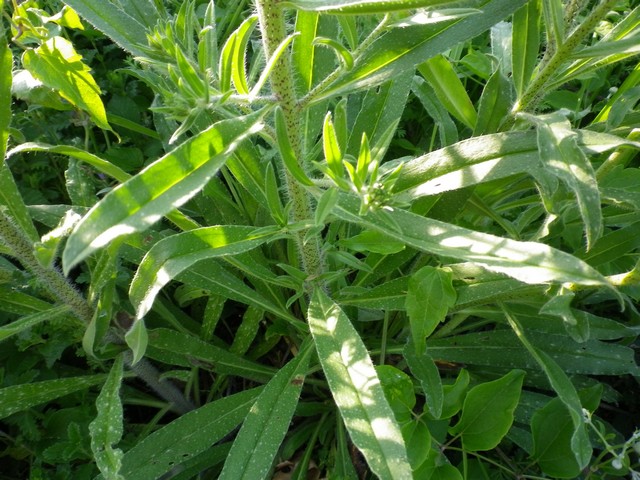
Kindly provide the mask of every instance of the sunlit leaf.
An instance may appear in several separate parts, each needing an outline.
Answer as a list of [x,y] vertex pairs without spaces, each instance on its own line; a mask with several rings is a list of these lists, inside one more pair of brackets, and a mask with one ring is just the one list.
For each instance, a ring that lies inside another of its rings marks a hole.
[[334,399],[341,413],[354,444],[360,449],[374,473],[382,478],[397,479],[412,478],[411,469],[400,429],[393,419],[393,413],[385,397],[371,360],[364,344],[344,312],[328,297],[321,290],[315,289],[309,309],[308,320],[322,366]]
[[262,128],[259,122],[263,112],[258,112],[245,117],[220,121],[183,143],[127,181],[109,192],[82,220],[69,238],[63,254],[63,265],[66,272],[92,253],[120,236],[144,230],[159,220],[162,216],[183,204],[195,195],[220,168],[242,139]]

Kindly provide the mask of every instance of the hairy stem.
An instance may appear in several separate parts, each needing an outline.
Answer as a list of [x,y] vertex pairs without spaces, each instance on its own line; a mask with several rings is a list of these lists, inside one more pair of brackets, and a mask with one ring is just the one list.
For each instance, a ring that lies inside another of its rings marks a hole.
[[0,208],[0,241],[10,248],[12,255],[28,270],[36,276],[42,286],[53,298],[70,307],[73,314],[79,319],[87,324],[92,320],[93,310],[84,298],[66,279],[60,271],[52,267],[44,267],[35,256],[32,243],[28,237],[4,211]]
[[[287,133],[294,152],[299,162],[304,160],[303,142],[301,126],[302,113],[296,97],[289,58],[283,54],[273,70],[270,79],[272,90],[277,102],[282,109],[286,123]],[[271,57],[278,46],[286,37],[284,13],[276,0],[257,0],[256,5],[265,53],[267,58]],[[311,280],[323,272],[323,264],[319,239],[315,236],[305,243],[304,239],[305,231],[295,232],[295,238],[303,269]],[[297,222],[313,217],[310,198],[303,186],[297,182],[283,165],[285,187],[292,204],[292,221]]]
[[617,0],[603,0],[591,13],[569,36],[562,45],[557,45],[557,48],[553,55],[540,71],[536,77],[513,107],[512,112],[513,117],[520,112],[533,109],[537,104],[545,92],[544,89],[554,74],[558,72],[561,66],[589,33],[592,32],[599,22],[617,2]]

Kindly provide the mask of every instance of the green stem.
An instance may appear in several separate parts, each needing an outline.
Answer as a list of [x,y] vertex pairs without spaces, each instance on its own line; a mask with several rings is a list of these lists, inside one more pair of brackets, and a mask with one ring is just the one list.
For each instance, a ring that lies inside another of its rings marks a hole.
[[93,310],[84,298],[66,279],[61,272],[52,267],[44,267],[35,256],[32,242],[27,236],[1,208],[0,210],[0,241],[9,247],[14,257],[39,280],[40,284],[53,298],[70,307],[72,313],[79,319],[87,324],[92,320]]
[[559,71],[562,64],[567,61],[572,52],[578,47],[583,40],[597,25],[600,21],[619,0],[603,0],[591,13],[569,36],[562,45],[557,45],[557,49],[551,58],[544,66],[513,107],[512,112],[513,117],[520,112],[533,109],[540,100],[544,93],[544,89],[552,77]]
[[[286,124],[288,137],[297,159],[300,163],[304,159],[303,142],[301,124],[302,112],[295,95],[295,88],[291,73],[291,65],[287,56],[283,54],[273,70],[270,79],[272,90],[277,102],[282,109]],[[285,21],[283,9],[278,5],[278,0],[257,0],[256,5],[266,58],[271,58],[275,50],[286,37]],[[295,232],[295,239],[303,269],[312,281],[324,271],[319,238],[314,236],[306,242],[304,241],[305,231]],[[299,184],[283,165],[285,187],[292,204],[292,222],[298,222],[313,217],[310,198],[303,186]]]

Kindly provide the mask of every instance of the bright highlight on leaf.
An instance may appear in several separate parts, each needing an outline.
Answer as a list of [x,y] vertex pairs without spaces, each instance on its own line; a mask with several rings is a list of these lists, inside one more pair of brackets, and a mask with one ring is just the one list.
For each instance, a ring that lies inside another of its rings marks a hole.
[[69,238],[63,254],[63,267],[66,272],[96,250],[121,236],[144,230],[159,220],[164,215],[188,201],[212,178],[243,139],[261,129],[260,120],[265,111],[261,111],[241,118],[220,121],[182,144],[106,195],[82,220]]
[[26,51],[23,56],[23,66],[47,86],[59,91],[60,95],[78,108],[87,112],[95,123],[102,129],[111,130],[107,120],[105,109],[100,96],[100,90],[89,70],[88,66],[83,63],[82,58],[75,50],[72,44],[63,37],[53,37],[36,49]]
[[385,397],[374,367],[363,342],[345,314],[322,290],[315,289],[309,309],[308,320],[321,364],[331,391],[353,442],[364,455],[370,467],[380,478],[397,479],[408,479],[412,477],[404,443],[400,430],[394,419],[393,413]]

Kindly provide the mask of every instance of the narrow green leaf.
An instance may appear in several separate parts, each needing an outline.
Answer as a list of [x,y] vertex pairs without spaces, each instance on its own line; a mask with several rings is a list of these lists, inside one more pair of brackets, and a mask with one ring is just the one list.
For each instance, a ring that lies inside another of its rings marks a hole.
[[[491,134],[468,139],[418,157],[405,163],[394,186],[394,192],[403,192],[412,199],[458,189],[484,182],[521,173],[528,173],[534,175],[542,168],[538,146],[537,134],[533,131]],[[601,153],[626,144],[636,146],[636,143],[626,141],[616,136],[584,130],[578,130],[576,140],[581,149],[586,153]]]
[[[282,307],[274,303],[249,286],[235,275],[214,261],[204,261],[194,265],[175,279],[211,291],[247,305],[252,305],[269,312],[287,321],[301,331],[308,331],[306,323],[302,321]],[[255,262],[244,271],[256,270]],[[268,270],[269,274],[274,275]]]
[[20,319],[5,325],[0,326],[0,342],[12,336],[29,329],[37,325],[46,321],[54,320],[65,315],[70,311],[70,307],[66,305],[55,307],[20,318]]
[[[613,343],[590,340],[582,344],[578,344],[567,336],[562,327],[558,333],[550,333],[543,331],[528,331],[527,337],[536,348],[545,352],[555,360],[566,373],[573,374],[596,375],[636,375],[640,373],[640,369],[635,363],[632,350],[627,347]],[[472,365],[497,366],[510,368],[533,369],[540,369],[534,358],[523,349],[515,334],[507,329],[459,335],[450,338],[436,339],[429,339],[427,343],[427,351],[435,359]],[[548,318],[544,321],[554,321]]]
[[268,60],[258,79],[249,94],[250,101],[256,98],[267,81],[271,73],[278,63],[289,45],[297,34],[297,32],[288,36],[277,46],[272,55]]
[[233,44],[233,53],[231,57],[231,77],[238,93],[245,95],[249,94],[249,90],[245,65],[246,50],[251,35],[257,23],[257,16],[254,15],[247,18],[233,34],[237,38]]
[[423,393],[426,399],[426,406],[430,414],[437,420],[441,417],[443,409],[444,395],[441,377],[437,366],[432,358],[427,351],[417,355],[412,342],[408,342],[403,351],[403,355],[413,375],[421,384]]
[[577,145],[577,133],[573,131],[569,122],[560,112],[550,114],[536,117],[532,115],[521,115],[526,119],[536,124],[538,133],[538,147],[544,170],[564,182],[575,194],[579,210],[584,223],[588,250],[602,234],[603,228],[603,222],[600,204],[600,195],[593,167],[583,151]]
[[147,45],[146,28],[116,3],[111,1],[101,0],[65,0],[65,3],[71,7],[97,29],[104,33],[122,48],[136,56],[144,57],[145,53],[142,47]]
[[123,432],[123,410],[119,392],[121,387],[123,375],[123,356],[119,355],[116,359],[96,401],[97,417],[88,425],[91,438],[91,446],[97,466],[106,480],[125,480],[123,476],[119,473],[121,468],[123,452],[119,449],[114,449],[113,446],[121,440]]
[[137,318],[141,318],[151,309],[154,299],[163,286],[194,264],[205,259],[241,253],[256,247],[273,238],[279,233],[279,228],[275,227],[266,229],[247,226],[213,226],[193,230],[170,236],[156,243],[144,257],[131,283],[129,294],[132,303],[136,311]]
[[498,132],[503,122],[507,117],[513,104],[514,100],[512,92],[512,85],[502,72],[499,67],[491,76],[487,82],[483,90],[478,109],[477,121],[474,127],[474,136],[478,136],[486,134]]
[[380,163],[383,159],[399,123],[407,103],[413,75],[411,71],[400,73],[393,78],[377,88],[367,91],[353,126],[349,128],[349,140],[346,152],[354,156],[358,155],[363,136],[366,135],[369,141],[373,158]]
[[63,267],[66,273],[93,252],[123,235],[144,230],[173,209],[179,207],[191,198],[213,177],[236,147],[240,141],[261,128],[260,119],[265,111],[260,111],[244,117],[220,121],[182,144],[109,193],[83,218],[69,238],[63,254]]
[[245,420],[242,427],[235,440],[219,478],[223,480],[260,480],[266,478],[271,468],[272,463],[289,428],[289,424],[297,406],[312,349],[310,343],[302,347],[300,353],[276,374],[264,389],[256,400]]
[[598,272],[577,258],[543,244],[532,242],[521,242],[473,231],[460,227],[424,217],[402,210],[382,211],[370,212],[364,217],[359,214],[358,200],[343,193],[335,210],[336,215],[348,221],[376,230],[417,249],[435,254],[475,263],[491,271],[505,274],[525,283],[570,282],[579,284],[599,286],[608,286],[606,279]]
[[419,355],[423,354],[426,344],[426,338],[430,336],[440,323],[444,321],[449,309],[456,303],[456,292],[452,284],[452,273],[442,269],[429,266],[425,266],[413,274],[409,280],[405,304],[410,323],[411,333],[415,352]]
[[341,413],[354,444],[360,449],[372,470],[379,477],[387,479],[411,479],[412,475],[403,439],[399,427],[393,420],[393,413],[385,397],[365,345],[343,311],[328,297],[321,290],[315,289],[309,308],[308,320],[322,366],[334,399]]
[[107,120],[105,108],[100,97],[100,89],[91,74],[88,66],[83,63],[82,58],[75,50],[71,42],[62,37],[53,37],[36,49],[24,52],[22,59],[24,67],[32,73],[35,77],[46,85],[58,91],[60,95],[78,108],[87,112],[96,125],[105,130],[111,130]]
[[573,426],[570,444],[576,461],[581,469],[588,465],[592,455],[592,448],[584,421],[581,402],[574,386],[565,372],[551,356],[535,346],[529,341],[516,317],[502,305],[502,309],[509,323],[521,342],[543,370],[558,397],[567,408],[569,412]]
[[6,388],[0,389],[0,419],[6,418],[14,413],[25,410],[37,405],[51,401],[68,394],[102,383],[105,379],[105,375],[92,375],[90,376],[72,377],[11,386]]
[[421,76],[413,76],[412,91],[423,106],[427,113],[438,127],[438,133],[440,140],[440,145],[444,147],[458,142],[458,133],[457,128],[446,109],[437,99],[433,89]]
[[146,437],[125,453],[122,459],[121,474],[128,480],[145,480],[161,477],[178,465],[185,463],[197,455],[207,450],[214,444],[233,431],[245,418],[262,388],[255,388],[222,398],[185,414]]
[[[408,71],[413,70],[415,66],[461,42],[468,40],[485,31],[492,25],[503,19],[525,4],[527,0],[487,0],[477,7],[482,13],[437,24],[430,24],[391,29],[366,48],[355,60],[353,69],[347,72],[333,83],[313,97],[313,101],[364,88],[371,88]],[[403,1],[398,3],[407,4]]]
[[335,14],[368,14],[381,13],[427,7],[444,6],[448,4],[457,5],[460,1],[444,0],[327,0],[286,0],[282,2],[285,6],[302,10],[313,11]]
[[339,142],[335,128],[333,124],[331,112],[327,112],[323,125],[323,150],[326,162],[335,179],[342,179],[344,175],[343,156],[343,152]]
[[475,386],[468,392],[463,405],[461,418],[458,423],[451,428],[452,434],[461,436],[463,448],[467,451],[475,451],[490,450],[496,447],[508,431],[514,421],[514,411],[518,404],[525,373],[520,370],[513,370],[501,378]]
[[515,88],[519,98],[530,83],[535,67],[538,61],[538,56],[540,45],[540,3],[537,1],[530,1],[515,12],[513,17],[512,38],[512,72]]
[[459,78],[448,59],[442,55],[437,55],[418,66],[418,70],[434,89],[436,95],[440,101],[453,116],[470,128],[474,128],[477,122],[477,114],[468,94],[466,89]]
[[9,128],[11,121],[11,99],[13,56],[10,49],[9,49],[4,36],[4,29],[0,28],[0,122],[0,157],[4,163],[5,156],[9,134]]
[[332,49],[340,60],[343,66],[346,70],[350,70],[353,66],[353,57],[351,53],[339,42],[333,39],[324,37],[316,37],[313,42],[314,45],[320,45],[328,47]]

